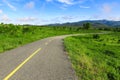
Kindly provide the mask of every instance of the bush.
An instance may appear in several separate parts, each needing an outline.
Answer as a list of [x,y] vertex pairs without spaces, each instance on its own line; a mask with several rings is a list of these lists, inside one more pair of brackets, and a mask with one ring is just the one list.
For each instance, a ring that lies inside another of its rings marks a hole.
[[114,52],[109,50],[105,50],[104,53],[105,54],[109,56],[114,56],[116,54]]
[[108,75],[107,76],[109,80],[116,80],[114,74],[110,72],[106,74]]
[[91,23],[84,23],[83,26],[84,29],[90,29],[91,27]]
[[99,39],[101,37],[97,34],[94,34],[93,37],[93,39]]
[[120,40],[118,40],[118,43],[120,43]]

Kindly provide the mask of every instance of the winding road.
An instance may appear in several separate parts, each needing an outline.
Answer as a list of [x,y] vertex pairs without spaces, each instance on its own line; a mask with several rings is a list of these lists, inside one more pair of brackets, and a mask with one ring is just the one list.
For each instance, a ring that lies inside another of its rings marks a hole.
[[[70,34],[72,35],[67,35],[52,37],[47,38],[31,43],[15,49],[9,51],[3,52],[5,53],[0,54],[0,80],[77,80],[77,78],[73,69],[71,63],[67,54],[64,49],[63,40],[66,37],[71,36],[82,35],[86,35],[84,34]],[[91,34],[106,34],[104,33],[88,33]]]
[[63,42],[63,38],[67,37],[72,35],[65,35],[63,36],[59,36],[47,38],[34,42],[18,48],[5,52],[1,54],[0,55],[0,80],[77,80],[77,78],[73,69],[70,61],[67,54],[66,53],[64,49]]

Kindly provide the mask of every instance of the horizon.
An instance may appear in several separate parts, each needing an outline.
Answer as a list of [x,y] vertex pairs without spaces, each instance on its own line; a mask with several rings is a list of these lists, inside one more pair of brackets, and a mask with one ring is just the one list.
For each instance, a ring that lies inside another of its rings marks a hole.
[[20,24],[8,23],[1,22],[0,24],[7,24],[20,25],[31,25],[42,26],[49,25],[60,24],[73,23],[85,21],[109,21],[118,22],[120,21],[111,20],[103,19],[99,20],[101,19],[97,20],[84,20],[72,22],[66,22],[60,23],[56,23],[44,24]]
[[41,25],[51,24],[60,23],[65,23],[70,22],[68,23],[75,22],[89,20],[107,20],[116,21],[120,21],[120,17],[119,15],[120,11],[117,10],[120,8],[120,5],[117,3],[120,3],[120,1],[118,0],[113,0],[115,1],[109,0],[102,0],[98,1],[92,0],[41,0],[43,1],[37,0],[1,0],[0,3],[0,23],[4,23],[9,24],[9,23],[16,24],[24,24]]

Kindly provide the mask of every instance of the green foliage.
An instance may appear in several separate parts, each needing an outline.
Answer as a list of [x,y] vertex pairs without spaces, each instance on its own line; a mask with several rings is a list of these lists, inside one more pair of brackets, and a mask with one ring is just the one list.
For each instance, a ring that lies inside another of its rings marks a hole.
[[120,28],[119,27],[117,28],[113,28],[113,31],[116,32],[120,32]]
[[65,39],[64,38],[64,43],[66,47],[66,51],[67,50],[69,55],[72,62],[73,68],[75,69],[76,73],[78,76],[79,80],[119,80],[120,78],[120,43],[117,42],[120,40],[120,33],[111,33],[109,34],[103,34],[99,35],[100,37],[95,39],[94,40],[93,35],[78,36],[74,37],[69,37]]
[[118,40],[118,43],[120,43],[120,40]]
[[91,24],[89,23],[84,23],[83,26],[84,29],[89,29],[91,26]]
[[93,39],[99,39],[101,37],[97,34],[93,34]]
[[59,27],[55,26],[57,27],[42,26],[38,26],[24,25],[19,25],[7,24],[1,23],[0,26],[0,52],[5,52],[3,51],[9,50],[22,45],[38,40],[48,37],[53,36],[60,35],[69,34],[78,33],[82,33],[89,32],[87,33],[94,32],[100,32],[97,30],[98,31],[88,30],[84,30],[84,31],[79,29],[78,31],[76,27],[75,28],[73,27]]
[[112,51],[110,50],[106,50],[105,49],[104,54],[110,56],[114,56],[116,54]]

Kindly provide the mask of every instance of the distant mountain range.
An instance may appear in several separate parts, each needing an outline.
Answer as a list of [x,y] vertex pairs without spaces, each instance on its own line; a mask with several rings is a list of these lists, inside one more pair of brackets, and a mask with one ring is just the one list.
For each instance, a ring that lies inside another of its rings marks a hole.
[[75,27],[79,26],[82,26],[83,24],[88,22],[91,23],[92,26],[95,27],[120,27],[120,21],[116,21],[104,20],[84,20],[86,21],[73,22],[69,23],[68,21],[68,23],[58,24],[51,24],[49,25],[56,26],[77,26]]

